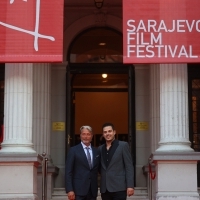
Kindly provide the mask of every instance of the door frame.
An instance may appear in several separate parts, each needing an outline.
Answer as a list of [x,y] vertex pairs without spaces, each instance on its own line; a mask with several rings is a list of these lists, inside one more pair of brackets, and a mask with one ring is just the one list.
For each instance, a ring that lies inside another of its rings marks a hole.
[[[189,64],[188,65],[188,96],[189,114],[189,139],[191,143],[191,148],[195,149],[194,148],[193,133],[193,123],[192,102],[192,80],[195,79],[200,79],[200,73],[199,75],[200,69],[200,64],[198,63],[191,63]],[[197,186],[200,187],[200,161],[198,161],[197,164]]]
[[[74,120],[75,122],[74,115],[74,97],[73,92],[74,92],[72,88],[74,76],[77,74],[100,74],[104,73],[111,74],[127,74],[128,76],[128,89],[124,88],[120,89],[107,89],[105,90],[114,91],[125,91],[125,89],[128,93],[128,142],[130,147],[131,153],[133,160],[134,170],[134,174],[135,174],[136,152],[136,139],[135,116],[135,73],[134,66],[132,65],[123,64],[119,63],[108,63],[104,64],[94,63],[96,64],[90,63],[86,63],[88,64],[83,63],[77,64],[78,63],[73,64],[71,63],[67,65],[66,86],[66,155],[71,144],[75,140],[74,135]],[[101,89],[95,89],[97,92],[103,90]],[[135,180],[135,175],[134,178]]]

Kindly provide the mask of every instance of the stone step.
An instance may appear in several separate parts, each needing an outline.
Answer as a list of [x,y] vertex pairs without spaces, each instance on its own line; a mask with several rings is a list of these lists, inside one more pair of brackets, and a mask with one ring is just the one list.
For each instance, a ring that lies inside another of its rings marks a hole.
[[[135,187],[135,192],[134,196],[128,197],[127,200],[149,200],[148,195],[147,188],[145,187],[137,187],[136,189]],[[53,194],[52,195],[52,199],[50,200],[66,200],[67,198],[67,196],[64,188],[54,188]],[[100,191],[97,198],[97,200],[101,200],[100,193]]]

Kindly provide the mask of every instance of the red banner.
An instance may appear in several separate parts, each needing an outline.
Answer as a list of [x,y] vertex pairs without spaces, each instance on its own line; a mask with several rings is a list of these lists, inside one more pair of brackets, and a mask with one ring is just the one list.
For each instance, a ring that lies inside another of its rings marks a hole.
[[200,4],[200,0],[127,0],[123,0],[123,62],[126,63],[194,63],[200,62],[200,9],[199,11]]
[[63,4],[63,0],[0,0],[0,62],[10,63],[11,62],[62,62],[63,54],[63,10],[64,6]]

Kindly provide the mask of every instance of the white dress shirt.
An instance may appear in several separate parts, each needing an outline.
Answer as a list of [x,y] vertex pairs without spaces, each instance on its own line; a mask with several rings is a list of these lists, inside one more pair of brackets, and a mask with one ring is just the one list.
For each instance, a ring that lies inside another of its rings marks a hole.
[[85,153],[87,158],[87,151],[86,147],[90,148],[89,149],[89,152],[91,157],[91,161],[93,164],[93,155],[91,145],[87,146],[83,143],[81,142],[82,145]]

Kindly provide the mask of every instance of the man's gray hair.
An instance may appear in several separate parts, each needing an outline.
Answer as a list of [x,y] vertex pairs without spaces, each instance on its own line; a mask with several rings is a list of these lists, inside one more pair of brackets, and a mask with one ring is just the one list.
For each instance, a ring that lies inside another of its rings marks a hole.
[[84,129],[86,129],[90,132],[92,133],[92,128],[90,126],[86,125],[85,125],[80,128],[80,132]]

